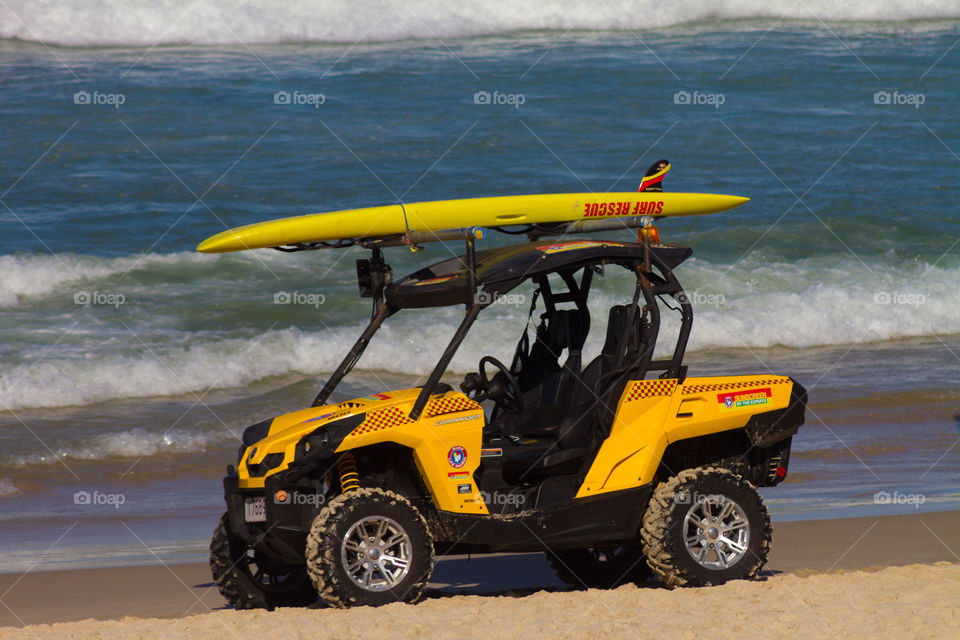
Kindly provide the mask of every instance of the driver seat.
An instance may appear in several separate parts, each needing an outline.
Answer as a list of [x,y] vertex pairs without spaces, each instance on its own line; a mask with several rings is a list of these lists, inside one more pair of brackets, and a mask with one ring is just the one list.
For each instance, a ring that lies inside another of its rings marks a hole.
[[555,428],[553,437],[542,438],[518,446],[514,451],[506,452],[504,458],[503,477],[509,484],[519,484],[536,482],[548,476],[574,474],[579,473],[587,456],[594,447],[595,436],[597,432],[596,403],[588,401],[577,406],[565,416]]
[[576,404],[594,399],[595,387],[600,377],[612,371],[616,365],[618,349],[625,334],[627,338],[626,348],[622,362],[627,363],[633,362],[640,358],[647,346],[649,330],[647,322],[642,313],[636,313],[631,327],[630,323],[630,305],[617,305],[610,308],[605,341],[600,354],[585,367],[575,391]]
[[614,370],[621,341],[626,334],[625,362],[631,362],[640,357],[648,341],[648,327],[641,313],[634,314],[634,323],[630,324],[630,305],[619,305],[610,308],[605,342],[600,354],[587,366],[577,380],[566,409],[551,429],[525,435],[551,436],[524,450],[516,452],[505,461],[504,478],[515,483],[534,482],[547,476],[579,473],[583,465],[584,458],[597,449],[603,436],[596,407],[603,397],[611,397],[615,403],[620,394],[609,385],[616,381],[610,379],[607,389],[595,389],[601,376]]
[[[563,417],[570,410],[579,382],[583,348],[589,329],[590,321],[589,314],[576,310],[557,310],[551,314],[544,330],[538,330],[536,341],[523,364],[518,380],[524,401],[524,408],[521,413],[502,415],[502,429],[504,433],[516,435],[542,436],[555,434]],[[563,366],[558,365],[563,349],[568,350],[568,356]]]

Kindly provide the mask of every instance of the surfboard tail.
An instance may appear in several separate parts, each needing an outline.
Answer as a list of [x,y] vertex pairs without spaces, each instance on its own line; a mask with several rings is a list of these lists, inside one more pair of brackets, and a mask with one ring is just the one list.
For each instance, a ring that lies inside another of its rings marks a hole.
[[640,192],[662,192],[662,182],[665,175],[670,169],[671,166],[669,161],[664,158],[653,163],[647,171],[638,190]]

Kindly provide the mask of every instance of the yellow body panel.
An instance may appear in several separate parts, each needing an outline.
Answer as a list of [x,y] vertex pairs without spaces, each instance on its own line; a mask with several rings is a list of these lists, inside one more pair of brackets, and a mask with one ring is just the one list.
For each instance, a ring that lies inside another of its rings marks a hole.
[[[438,509],[458,513],[489,514],[473,476],[480,463],[485,416],[481,407],[461,393],[452,391],[432,396],[418,421],[407,418],[420,389],[405,389],[355,399],[343,403],[301,410],[273,419],[267,437],[245,453],[238,468],[240,489],[262,489],[266,478],[287,468],[293,459],[298,441],[327,422],[365,412],[364,421],[346,436],[335,452],[340,453],[390,441],[412,450],[415,463]],[[788,407],[793,382],[785,376],[755,375],[689,378],[678,386],[676,378],[629,382],[618,403],[617,414],[609,436],[601,446],[577,494],[577,498],[637,487],[653,481],[666,447],[676,441],[744,427],[750,415]],[[284,453],[284,462],[261,477],[250,477],[247,464],[262,462],[266,454]]]
[[[296,445],[302,437],[323,425],[326,421],[348,416],[355,412],[336,408],[338,405],[327,405],[319,407],[312,407],[280,416],[273,419],[268,433],[262,442],[269,441],[266,445],[259,443],[247,449],[238,466],[238,482],[241,489],[260,489],[264,487],[265,477],[286,469],[293,458]],[[284,453],[284,462],[261,477],[250,477],[247,464],[260,464],[266,456],[275,453]]]
[[726,211],[747,202],[749,198],[726,195],[690,193],[625,192],[621,193],[578,193],[521,195],[411,203],[305,215],[261,222],[225,231],[209,238],[197,247],[200,252],[217,253],[301,243],[377,237],[404,233],[408,231],[426,232],[476,226],[485,227],[552,222],[556,223],[642,215],[658,217],[699,215]]
[[663,427],[668,443],[744,426],[751,415],[787,407],[791,399],[792,382],[789,377],[769,375],[687,378],[674,396]]
[[676,379],[635,381],[628,384],[618,404],[616,417],[610,435],[602,445],[577,494],[578,498],[635,487],[652,482],[667,445],[676,441],[744,427],[752,414],[784,408],[789,404],[792,385],[790,378],[782,376],[752,375],[740,376],[686,378],[681,386]]
[[[431,397],[419,420],[411,421],[408,416],[419,393],[419,388],[387,392],[334,405],[311,408],[275,418],[263,443],[251,448],[245,453],[238,470],[240,489],[263,489],[266,478],[287,468],[294,458],[296,445],[301,439],[327,422],[366,412],[365,420],[346,437],[334,453],[338,453],[386,442],[392,442],[409,448],[438,509],[460,513],[484,514],[488,511],[473,477],[481,458],[481,441],[485,419],[481,407],[461,393],[453,391]],[[284,453],[284,462],[261,477],[250,477],[247,463],[261,463],[265,456],[273,453]],[[459,485],[469,485],[469,493],[459,493]],[[454,449],[460,449],[457,456],[452,455]]]

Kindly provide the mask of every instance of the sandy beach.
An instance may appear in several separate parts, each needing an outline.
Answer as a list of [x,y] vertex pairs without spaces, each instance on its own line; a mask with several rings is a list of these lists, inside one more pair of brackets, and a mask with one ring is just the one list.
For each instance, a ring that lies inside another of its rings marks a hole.
[[776,628],[778,635],[803,633],[806,637],[946,638],[960,635],[960,561],[953,549],[960,549],[960,512],[941,512],[911,515],[777,523],[772,555],[764,581],[732,583],[714,588],[667,590],[653,583],[607,591],[570,590],[557,581],[541,554],[446,559],[439,562],[427,598],[417,605],[394,604],[377,610],[282,609],[273,612],[229,610],[201,564],[41,572],[0,576],[2,638],[200,638],[282,632],[286,637],[363,638],[451,638],[528,637],[534,630],[540,638],[647,636],[682,638],[701,637],[706,629],[721,636],[759,637]]
[[737,582],[714,588],[669,591],[625,586],[613,591],[541,592],[523,598],[469,596],[435,599],[416,605],[393,604],[377,609],[330,610],[286,609],[274,611],[221,611],[172,620],[129,618],[107,622],[87,621],[0,631],[3,638],[153,638],[272,637],[299,638],[602,638],[629,637],[700,638],[707,632],[718,637],[762,638],[774,631],[778,637],[834,638],[956,638],[960,632],[960,614],[955,604],[960,594],[960,566],[943,563],[890,568],[875,572],[852,572],[806,576],[780,575],[761,583]]

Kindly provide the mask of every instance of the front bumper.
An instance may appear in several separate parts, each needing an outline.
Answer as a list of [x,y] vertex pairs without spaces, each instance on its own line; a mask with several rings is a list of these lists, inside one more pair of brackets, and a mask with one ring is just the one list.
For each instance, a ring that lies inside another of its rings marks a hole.
[[[246,544],[276,562],[283,564],[303,564],[306,538],[314,519],[323,507],[324,494],[312,481],[304,479],[296,482],[286,482],[285,472],[271,476],[266,479],[264,490],[240,490],[238,477],[234,471],[223,478],[224,493],[231,532]],[[247,522],[245,518],[244,498],[265,496],[266,518],[265,522]]]

